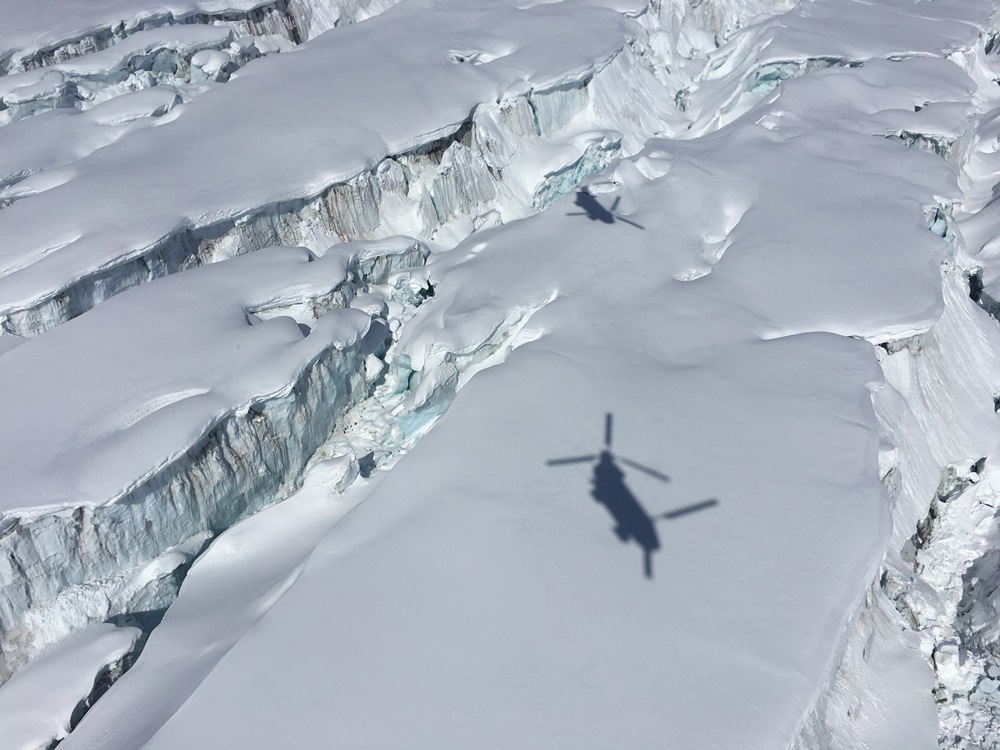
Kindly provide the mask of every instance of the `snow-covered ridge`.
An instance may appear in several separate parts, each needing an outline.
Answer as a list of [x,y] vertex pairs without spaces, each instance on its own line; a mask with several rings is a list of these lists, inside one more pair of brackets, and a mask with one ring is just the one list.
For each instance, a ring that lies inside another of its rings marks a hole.
[[[446,127],[409,149],[385,157],[356,176],[331,184],[318,193],[246,209],[224,219],[178,229],[145,248],[125,251],[23,306],[5,307],[2,330],[20,336],[31,336],[72,318],[126,288],[184,269],[278,244],[322,248],[335,242],[392,235],[401,231],[430,240],[447,224],[452,237],[464,236],[476,227],[544,207],[619,156],[635,151],[641,143],[638,134],[651,132],[663,105],[656,100],[660,87],[627,46],[592,73],[550,86],[540,86],[503,101],[477,105],[466,120]],[[575,133],[566,129],[575,117],[588,112],[609,130]],[[529,160],[524,154],[551,148],[547,141],[562,136],[569,142],[555,153],[555,163]],[[8,267],[4,278],[16,284],[22,267]],[[618,116],[629,126],[624,134],[612,130]],[[617,100],[620,113],[608,112],[611,100]]]
[[[364,20],[394,5],[398,0],[200,0],[169,3],[152,10],[145,3],[123,0],[104,8],[87,9],[70,17],[46,18],[53,6],[43,5],[33,13],[27,13],[14,7],[2,9],[8,23],[0,35],[0,76],[45,68],[119,45],[134,35],[166,27],[192,25],[218,26],[230,29],[235,34],[284,40],[292,44],[298,44],[328,29]],[[65,28],[61,36],[52,26]],[[92,22],[89,28],[78,24]]]
[[61,63],[115,46],[134,34],[160,27],[191,24],[224,26],[247,35],[260,36],[275,36],[297,44],[303,40],[289,8],[289,0],[275,0],[244,9],[205,11],[192,10],[179,16],[168,11],[137,17],[127,23],[121,20],[109,21],[106,26],[79,32],[59,41],[39,48],[9,49],[0,57],[0,74],[21,73]]
[[1000,448],[1000,428],[996,413],[1000,343],[994,300],[997,265],[991,247],[1000,228],[996,218],[996,70],[996,31],[988,27],[977,46],[955,56],[977,83],[974,99],[978,112],[972,139],[959,165],[964,196],[951,221],[957,260],[946,267],[943,280],[946,304],[943,316],[927,334],[881,355],[889,386],[876,399],[888,436],[897,447],[889,462],[886,480],[900,517],[882,578],[882,588],[898,610],[937,677],[933,689],[939,717],[939,739],[941,748],[1000,748],[997,722],[1000,717],[1000,664],[996,660],[998,611],[995,598],[1000,572],[997,545],[998,498],[995,459]]
[[[883,565],[846,635],[843,659],[795,747],[839,747],[865,743],[880,747],[893,740],[881,714],[887,704],[896,710],[927,705],[931,694],[936,708],[940,748],[1000,748],[997,720],[1000,716],[1000,664],[995,659],[997,610],[993,600],[1000,571],[996,554],[997,494],[993,463],[1000,441],[996,412],[1000,335],[991,294],[984,289],[983,277],[996,278],[996,264],[987,246],[998,231],[993,197],[996,162],[995,32],[987,25],[975,44],[952,54],[973,82],[967,130],[900,131],[889,136],[947,159],[957,169],[964,196],[928,213],[928,228],[948,240],[952,257],[942,267],[943,312],[933,325],[916,335],[883,342],[876,351],[887,382],[872,393],[884,437],[879,467],[891,503],[893,532]],[[906,654],[918,649],[934,672],[924,675]]]
[[[364,249],[314,260],[304,251],[271,251],[241,264],[208,269],[199,277],[187,275],[165,288],[123,298],[120,304],[64,333],[106,354],[109,367],[120,357],[158,367],[149,347],[159,347],[158,338],[137,337],[103,319],[123,306],[139,321],[160,314],[162,299],[185,288],[191,296],[212,295],[215,299],[178,308],[160,334],[186,340],[182,316],[226,327],[246,326],[245,346],[234,363],[217,351],[214,373],[203,359],[188,376],[174,365],[175,396],[142,405],[140,393],[118,408],[97,407],[100,423],[93,425],[66,423],[67,416],[50,415],[50,440],[74,434],[104,443],[103,458],[93,456],[76,466],[62,459],[59,474],[37,488],[39,497],[17,496],[27,486],[11,475],[0,542],[3,552],[0,573],[0,639],[5,677],[45,644],[87,621],[87,612],[72,612],[60,625],[53,611],[25,631],[25,613],[43,606],[69,587],[121,573],[203,533],[215,534],[276,498],[286,486],[294,485],[311,454],[325,441],[345,411],[369,394],[385,367],[374,358],[383,357],[391,335],[383,318],[346,308],[356,290],[368,284],[384,284],[395,271],[421,263],[427,252],[413,242],[395,242]],[[31,371],[52,343],[42,339],[11,354],[3,373],[14,378],[20,365]],[[219,294],[218,284],[239,282],[244,304],[223,316],[228,301]],[[27,472],[34,461],[49,459],[36,453],[37,443],[18,461]],[[248,366],[282,339],[288,341],[241,375],[238,361]],[[114,376],[99,367],[91,375],[114,389]],[[185,376],[190,383],[224,377],[208,387],[181,387]],[[38,503],[58,501],[66,490],[65,507],[45,510]],[[288,317],[274,317],[294,309],[305,336]],[[276,299],[267,289],[294,284]],[[121,338],[134,339],[125,345],[114,343]],[[51,455],[62,451],[53,443]]]

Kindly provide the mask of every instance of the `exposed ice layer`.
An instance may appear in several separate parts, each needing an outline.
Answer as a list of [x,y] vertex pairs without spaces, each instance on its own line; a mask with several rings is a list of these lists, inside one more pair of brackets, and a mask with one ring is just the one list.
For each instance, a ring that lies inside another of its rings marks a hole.
[[1000,436],[993,404],[1000,358],[1000,328],[967,297],[965,275],[956,267],[946,274],[947,306],[941,321],[916,343],[881,358],[891,387],[876,402],[895,450],[887,482],[892,490],[899,520],[882,586],[920,640],[921,652],[934,665],[938,683],[934,689],[939,716],[942,748],[997,748],[1000,744],[996,731],[1000,700],[988,688],[997,666],[993,654],[998,640],[991,600],[999,576],[995,556],[998,489],[991,462],[1000,447]]
[[362,21],[384,12],[401,1],[399,0],[289,0],[288,10],[293,19],[299,35],[303,40],[308,40],[330,29]]
[[121,95],[157,86],[183,86],[188,100],[198,93],[194,87],[184,85],[219,81],[224,83],[241,66],[269,51],[270,46],[253,37],[235,36],[230,29],[220,26],[183,26],[139,32],[114,48],[39,70],[0,78],[0,126],[55,109],[86,109]]
[[561,168],[545,175],[545,179],[535,192],[533,200],[534,207],[539,210],[543,210],[560,198],[570,192],[588,177],[600,171],[617,156],[620,155],[620,143],[603,135],[590,138],[582,153],[576,160]]
[[914,133],[904,130],[889,136],[898,140],[910,147],[929,151],[945,158],[950,158],[954,145],[954,140],[947,138],[937,138],[921,133]]
[[[342,427],[318,450],[305,474],[302,487],[278,505],[237,524],[218,540],[185,581],[185,599],[150,636],[155,642],[184,643],[190,648],[183,654],[154,647],[137,663],[138,677],[123,684],[130,701],[140,700],[147,709],[137,713],[113,698],[99,703],[89,726],[99,726],[111,716],[115,731],[99,740],[122,748],[140,746],[178,709],[226,652],[287,590],[304,567],[303,557],[336,521],[343,519],[368,492],[368,477],[377,482],[383,474],[372,473],[373,465],[389,468],[411,448],[450,405],[456,394],[476,372],[502,362],[514,348],[537,337],[524,327],[545,301],[536,305],[475,316],[464,337],[439,341],[443,347],[431,346],[420,373],[411,369],[408,355],[394,356],[395,343],[386,357],[393,365],[373,395],[345,414]],[[238,582],[230,578],[233,565],[242,571]],[[88,743],[95,737],[85,732],[80,741]],[[144,679],[149,674],[159,675],[155,682]],[[223,598],[218,595],[220,585],[228,592]],[[197,612],[210,616],[191,618]],[[356,301],[367,304],[360,294]]]
[[[1000,332],[986,314],[994,310],[983,276],[995,278],[994,254],[985,247],[1000,227],[991,201],[997,176],[995,62],[988,53],[993,35],[987,28],[979,39],[950,56],[966,70],[966,105],[958,109],[954,92],[941,91],[914,107],[916,117],[935,110],[924,133],[904,140],[948,159],[960,171],[961,201],[927,211],[928,229],[948,240],[956,260],[943,266],[944,312],[926,334],[883,343],[879,356],[889,384],[873,394],[886,442],[880,456],[881,471],[893,506],[893,532],[882,574],[850,632],[846,656],[803,747],[823,746],[855,746],[893,747],[912,743],[880,724],[881,706],[919,706],[933,693],[940,748],[1000,748],[1000,696],[994,688],[997,674],[994,592],[1000,577],[996,556],[997,483],[991,463],[1000,443],[996,414],[997,386],[995,375],[1000,367]],[[918,649],[934,671],[932,679],[919,675],[901,658],[907,649]],[[875,734],[860,737],[850,729],[861,723]],[[954,116],[965,108],[966,127]],[[830,733],[829,728],[849,729],[846,734]],[[885,613],[890,600],[898,611]],[[908,60],[910,66],[932,64]]]
[[[282,2],[255,8],[247,13],[208,14],[200,13],[186,16],[178,23],[176,19],[159,17],[126,28],[117,26],[106,34],[94,36],[91,43],[78,42],[48,54],[36,53],[33,58],[18,60],[24,71],[0,77],[0,125],[58,108],[84,108],[125,92],[156,86],[224,82],[247,61],[272,52],[291,48],[309,36],[308,30],[318,33],[339,24],[354,22],[392,6],[394,0],[339,3]],[[299,29],[304,22],[307,31]]]
[[710,50],[717,48],[738,29],[768,14],[776,14],[791,9],[795,4],[794,0],[707,0],[695,3],[666,0],[650,0],[650,11],[643,20],[648,23],[651,31],[651,45],[660,64],[672,68],[680,66]]
[[[1000,450],[1000,428],[996,416],[1000,354],[1000,336],[993,299],[998,272],[994,239],[1000,229],[995,201],[998,160],[995,80],[997,73],[994,32],[986,28],[978,44],[953,54],[975,82],[973,124],[960,152],[947,155],[959,166],[964,199],[942,218],[937,210],[933,220],[951,234],[957,261],[944,269],[945,311],[927,335],[886,347],[881,361],[890,387],[876,394],[875,402],[892,448],[885,451],[885,480],[895,504],[896,526],[881,583],[934,672],[933,692],[938,715],[940,747],[967,750],[1000,747],[1000,705],[996,592],[1000,581],[1000,560],[996,555],[999,487],[993,461]],[[873,642],[892,640],[882,633]]]
[[[463,120],[375,162],[348,180],[333,181],[312,194],[247,208],[251,198],[241,199],[232,210],[205,212],[219,198],[232,205],[230,196],[207,197],[164,236],[156,236],[165,214],[161,199],[146,198],[137,210],[150,212],[150,224],[129,216],[129,229],[99,246],[93,243],[108,229],[86,219],[93,229],[43,251],[34,248],[35,260],[22,264],[10,256],[0,286],[3,331],[28,337],[71,318],[127,288],[176,271],[276,244],[321,248],[338,241],[405,233],[431,240],[446,223],[452,236],[464,236],[499,208],[501,216],[515,217],[554,200],[621,153],[639,148],[663,108],[656,100],[661,88],[647,69],[637,65],[631,47],[613,51],[603,60],[555,87],[527,87],[525,92],[475,107]],[[86,167],[86,159],[53,187],[16,202],[6,210],[6,219],[19,223],[18,209],[47,212],[47,198],[60,202],[77,188],[77,174]],[[538,158],[553,138],[565,140],[556,163]],[[162,195],[162,201],[191,203],[184,186]],[[593,131],[602,127],[620,126],[627,134],[607,139]],[[279,192],[306,192],[310,181],[299,178]],[[186,121],[184,116],[157,129],[155,139]],[[299,143],[279,141],[299,159],[306,155]],[[144,160],[125,165],[139,177],[145,173]],[[100,263],[92,265],[81,242],[100,254]],[[264,184],[248,175],[247,184],[257,194]],[[39,296],[28,290],[37,282],[49,288]],[[136,132],[116,145],[126,147],[144,132]],[[226,169],[206,179],[233,180]],[[591,135],[575,138],[579,128]],[[176,175],[184,184],[193,177]],[[268,151],[266,162],[278,157]],[[194,114],[194,103],[183,115]]]
[[[983,543],[985,530],[995,526],[994,509],[963,500],[962,489],[973,485],[982,498],[992,485],[989,470],[979,453],[996,449],[998,431],[992,405],[995,373],[1000,362],[1000,331],[965,295],[965,273],[951,262],[943,268],[944,312],[925,334],[884,344],[876,350],[887,382],[872,393],[881,428],[880,471],[891,504],[892,534],[881,571],[846,634],[845,654],[795,748],[866,746],[876,748],[939,746],[932,734],[940,734],[940,748],[994,748],[988,716],[997,709],[997,701],[978,696],[978,717],[970,710],[969,698],[979,677],[986,676],[989,660],[965,644],[956,609],[963,592],[962,573]],[[906,724],[886,720],[887,708],[910,716]],[[936,670],[932,672],[912,657],[916,651]],[[939,525],[935,519],[951,513],[952,523]]]
[[[513,348],[535,337],[524,329],[532,315],[551,299],[532,306],[503,311],[491,309],[475,317],[468,329],[469,335],[447,341],[444,347],[434,346],[420,361],[421,373],[414,371],[408,355],[394,361],[394,343],[384,357],[391,367],[371,395],[342,416],[343,425],[313,456],[303,480],[304,486],[284,501],[292,505],[318,502],[324,507],[316,521],[340,517],[351,506],[329,492],[343,493],[358,477],[368,478],[375,467],[391,465],[410,449],[447,409],[457,393],[474,374],[503,360]],[[405,254],[384,252],[376,245],[369,245],[353,256],[373,291],[379,282],[397,284],[407,278],[398,271],[414,271]],[[245,543],[233,542],[252,533],[267,535],[268,544],[283,544],[266,516],[240,525],[218,543],[224,557],[251,555],[242,562],[248,567],[261,567],[259,541],[244,552]],[[138,575],[128,570],[108,587],[115,600],[128,602],[121,611],[138,610],[146,599],[133,594],[138,587],[135,582],[123,583],[133,577],[141,582],[154,579],[148,569],[173,570],[163,558],[176,558],[182,550],[172,549],[146,566]],[[204,670],[205,660],[171,659],[170,664],[142,664],[157,671],[168,685],[186,677],[188,690],[193,690],[198,679],[191,669]],[[234,627],[232,622],[247,619],[238,596],[220,634],[207,617],[192,644],[203,658],[203,646]],[[36,633],[59,632],[49,620],[55,607],[49,605],[28,613]],[[149,696],[155,714],[165,716],[176,710],[178,693],[167,692]],[[376,294],[360,294],[351,301],[352,307],[383,309],[387,302]],[[177,592],[175,587],[156,600],[157,607],[168,608]],[[262,562],[265,568],[283,562],[281,554]],[[145,631],[159,624],[159,617],[152,623],[138,621]],[[191,557],[181,555],[186,565],[177,582],[186,574]],[[272,591],[263,592],[263,605],[275,597]],[[197,539],[183,546],[197,554]],[[260,586],[251,576],[247,586],[252,590]],[[283,546],[291,549],[294,560],[296,544],[285,542]],[[145,595],[150,587],[146,583],[139,591]],[[78,610],[74,613],[80,623],[85,623]],[[56,599],[74,593],[71,588]],[[172,637],[168,623],[166,637]],[[136,622],[131,615],[124,621]],[[217,600],[212,610],[220,609]]]
[[[424,261],[426,250],[408,239],[339,249],[319,260],[304,250],[271,250],[164,281],[116,300],[114,305],[39,339],[4,358],[0,379],[52,379],[40,392],[47,404],[6,405],[3,416],[7,425],[29,416],[32,426],[8,433],[5,449],[20,469],[9,472],[0,540],[0,639],[3,676],[30,658],[36,649],[64,633],[54,618],[25,619],[29,611],[43,606],[69,587],[120,573],[205,531],[213,535],[270,502],[295,482],[310,456],[329,435],[343,412],[365,396],[382,371],[371,366],[370,355],[382,356],[390,335],[386,324],[356,309],[341,309],[368,272],[377,283],[399,268]],[[96,358],[95,365],[69,383],[46,361],[70,346]],[[277,316],[283,310],[298,312],[299,321]],[[140,372],[122,363],[142,363]]]
[[[178,3],[176,7],[186,8],[176,13],[167,8],[151,13],[141,5],[123,0],[115,10],[98,9],[87,14],[98,23],[102,14],[106,25],[82,32],[46,46],[31,46],[17,50],[8,48],[0,57],[0,75],[33,70],[64,62],[114,46],[133,34],[149,29],[180,24],[208,24],[224,26],[244,35],[280,37],[296,44],[303,41],[290,8],[290,0],[274,0],[268,3],[257,0],[235,0],[231,2],[206,2]],[[10,44],[13,29],[8,29],[0,42]],[[136,15],[132,19],[111,15],[116,12],[124,14],[131,12]],[[11,20],[21,15],[17,10],[11,10]],[[42,19],[35,18],[27,23],[37,23]],[[51,26],[44,31],[50,34],[54,31]],[[84,20],[78,17],[77,24]]]
[[[880,3],[872,9],[856,1],[822,0],[801,4],[779,16],[761,19],[710,54],[706,64],[682,96],[685,108],[715,113],[715,117],[695,129],[692,135],[732,122],[754,106],[760,95],[772,91],[778,83],[818,68],[865,65],[872,59],[899,60],[918,57],[940,58],[970,47],[985,24],[980,5],[955,0],[923,6],[918,14],[903,2]],[[716,83],[740,81],[739,86],[719,88]],[[868,16],[865,24],[855,22],[862,15]]]
[[[79,632],[96,623],[112,622],[118,625],[139,628],[143,635],[132,655],[137,656],[148,633],[159,624],[166,610],[175,598],[191,565],[212,538],[212,532],[202,531],[178,545],[171,547],[155,558],[105,576],[69,586],[51,599],[26,611],[20,627],[17,648],[31,660],[33,656],[59,642],[68,634]],[[76,712],[81,715],[89,705]]]
[[73,636],[41,654],[31,667],[22,671],[0,691],[0,732],[5,750],[48,750],[69,734],[87,708],[127,669],[139,641],[140,631],[134,628],[118,628],[109,624],[97,624]]
[[802,60],[781,61],[768,63],[758,66],[750,75],[745,83],[747,91],[759,96],[765,96],[776,88],[782,81],[801,76],[813,71],[835,66],[852,67],[861,67],[861,63],[842,59],[821,57]]
[[38,3],[28,12],[15,0],[7,0],[0,8],[6,23],[0,33],[0,76],[54,65],[115,46],[134,34],[150,29],[179,25],[208,24],[230,28],[237,33],[281,39],[297,44],[334,27],[358,22],[382,12],[396,4],[399,0],[231,0],[172,0],[152,8],[143,0],[124,0],[75,8],[72,14],[65,13],[57,3]]

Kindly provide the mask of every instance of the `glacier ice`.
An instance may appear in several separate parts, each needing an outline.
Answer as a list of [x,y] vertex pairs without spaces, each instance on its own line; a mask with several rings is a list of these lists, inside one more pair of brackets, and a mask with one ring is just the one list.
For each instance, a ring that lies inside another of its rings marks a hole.
[[[370,358],[383,356],[390,331],[383,320],[346,306],[357,287],[384,283],[403,268],[424,262],[426,251],[414,241],[398,239],[339,249],[318,260],[305,251],[271,251],[163,282],[168,287],[123,297],[119,304],[138,320],[164,315],[163,300],[186,295],[193,303],[170,310],[156,337],[148,327],[136,340],[120,325],[104,323],[98,314],[65,333],[108,358],[75,388],[90,393],[99,422],[88,427],[67,422],[71,415],[53,414],[34,429],[79,440],[105,442],[107,470],[98,467],[93,456],[81,455],[84,465],[62,465],[62,479],[35,488],[35,498],[11,490],[0,543],[0,642],[5,676],[40,649],[81,623],[53,616],[54,601],[73,587],[86,586],[99,602],[91,620],[117,615],[98,581],[122,573],[202,534],[214,535],[273,500],[297,481],[305,464],[348,408],[367,396],[384,367],[371,367]],[[110,411],[95,398],[94,382],[113,398],[114,380],[108,373],[123,358],[158,366],[149,351],[172,337],[192,356],[187,382],[176,362],[168,379],[176,394],[128,410],[138,394]],[[10,378],[21,368],[33,369],[47,356],[46,341],[5,360]],[[237,363],[254,363],[268,345],[287,347],[297,339],[301,341],[286,353],[277,348],[266,370],[241,375]],[[206,361],[194,359],[204,346],[218,353],[217,382],[209,388],[187,385],[206,381]],[[228,335],[247,344],[234,362],[219,343]],[[219,292],[241,280],[242,303],[234,309]],[[67,507],[41,513],[30,508],[65,494]],[[45,458],[29,440],[23,468]],[[129,606],[157,595],[155,588],[131,594]],[[306,338],[286,315],[297,311],[300,324],[309,326]],[[73,389],[64,389],[63,399],[76,399]],[[121,599],[118,582],[106,587]],[[151,441],[145,450],[136,450],[141,440]],[[206,293],[214,299],[192,304]],[[116,316],[115,306],[103,315]]]
[[[230,723],[234,690],[255,707],[269,688],[254,669],[291,670],[289,691],[308,691],[312,673],[296,648],[352,666],[313,694],[339,697],[322,729],[301,715],[303,738],[349,737],[368,709],[341,711],[366,692],[349,688],[374,651],[356,640],[374,632],[413,673],[386,673],[379,692],[405,691],[400,711],[423,738],[460,720],[432,721],[436,691],[409,677],[448,674],[464,685],[463,665],[483,658],[476,631],[506,655],[490,668],[504,679],[526,679],[572,706],[578,684],[611,685],[602,622],[574,592],[584,579],[596,600],[619,602],[638,645],[646,642],[647,590],[609,583],[619,558],[594,542],[566,479],[550,480],[526,455],[586,434],[592,410],[620,409],[640,446],[668,445],[678,492],[718,492],[720,511],[670,538],[671,610],[654,617],[684,649],[646,648],[618,692],[631,698],[635,737],[657,737],[657,720],[682,739],[733,744],[728,727],[697,719],[708,692],[738,712],[734,725],[764,744],[801,748],[931,746],[938,726],[944,746],[991,747],[998,684],[994,538],[995,322],[987,315],[997,292],[994,35],[979,4],[699,2],[577,3],[569,25],[563,3],[468,6],[417,2],[251,3],[204,0],[119,20],[90,8],[73,28],[20,17],[0,38],[7,49],[0,205],[8,242],[0,258],[1,371],[21,382],[77,337],[93,346],[76,358],[105,366],[154,357],[156,336],[219,363],[233,341],[248,345],[214,381],[197,372],[155,383],[82,433],[85,456],[52,449],[53,476],[31,497],[14,492],[1,533],[0,641],[12,685],[52,643],[104,619],[154,632],[141,659],[66,739],[67,747],[197,746],[204,712]],[[196,613],[226,589],[226,560],[246,538],[266,549],[263,506],[270,507],[288,549],[272,561],[238,553],[249,574],[218,621]],[[480,576],[521,619],[567,636],[536,654],[545,633],[521,643],[470,585]],[[599,199],[618,204],[642,231],[577,218],[565,197],[587,180]],[[558,682],[579,626],[596,676]],[[585,746],[604,731],[596,706],[558,724]],[[474,681],[454,696],[485,711],[508,704]],[[256,716],[232,729],[249,745],[266,743],[270,728]],[[83,415],[77,391],[39,379],[65,411]],[[525,341],[531,345],[460,395],[467,378]],[[655,662],[691,682],[679,698],[656,681]],[[701,653],[733,640],[723,679]],[[727,625],[735,600],[767,636]],[[14,464],[8,486],[29,487],[17,477],[45,468],[31,456]],[[457,658],[425,664],[415,634]],[[98,331],[134,331],[134,349],[110,347]],[[711,602],[683,583],[715,572]],[[149,704],[149,723],[127,717],[136,695]],[[323,527],[295,535],[297,507]],[[176,302],[203,282],[215,301]],[[533,653],[545,670],[507,673]],[[348,569],[379,592],[375,599],[343,576]],[[572,625],[546,620],[549,612],[577,611]],[[48,413],[38,433],[69,431]],[[183,646],[185,634],[208,643],[200,656]],[[339,636],[314,643],[320,619]],[[482,627],[451,630],[455,612]],[[65,133],[51,151],[32,141]],[[550,610],[528,600],[544,587]],[[261,132],[281,133],[263,154]],[[759,705],[742,712],[749,684]],[[759,489],[748,517],[741,498]],[[106,376],[124,394],[138,386]],[[81,390],[109,393],[85,377]],[[548,725],[532,718],[536,741]]]
[[[346,181],[338,181],[309,196],[242,208],[235,216],[204,223],[187,222],[156,240],[118,253],[114,259],[83,272],[25,304],[7,307],[1,320],[4,332],[28,337],[71,318],[131,286],[201,264],[276,244],[323,248],[336,241],[385,236],[403,232],[432,241],[444,224],[452,224],[462,237],[499,205],[510,219],[548,203],[620,154],[616,138],[568,137],[561,164],[539,170],[531,155],[543,147],[530,145],[537,132],[524,133],[523,117],[530,113],[545,130],[540,137],[558,136],[568,121],[582,113],[592,96],[596,104],[587,131],[619,114],[634,115],[640,129],[649,117],[656,89],[649,72],[636,71],[627,50],[614,56],[605,69],[563,88],[527,91],[497,104],[476,105],[469,117],[438,136],[386,157]],[[613,94],[630,103],[612,114],[606,103]],[[68,250],[83,238],[55,247],[55,252]],[[18,283],[19,272],[8,274],[7,283]],[[635,98],[618,89],[626,81]],[[22,200],[9,207],[11,212],[28,202]],[[519,160],[513,157],[519,149],[525,152]],[[21,269],[31,276],[34,267]]]

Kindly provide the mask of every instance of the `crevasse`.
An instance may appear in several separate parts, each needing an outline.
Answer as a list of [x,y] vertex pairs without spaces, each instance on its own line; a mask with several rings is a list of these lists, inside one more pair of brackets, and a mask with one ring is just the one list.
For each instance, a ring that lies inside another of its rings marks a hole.
[[[2,328],[6,333],[29,337],[76,316],[125,289],[173,273],[273,245],[324,248],[336,242],[383,237],[403,232],[432,242],[446,225],[449,240],[457,240],[481,225],[502,218],[515,218],[551,202],[606,165],[611,159],[640,147],[639,139],[574,139],[558,163],[538,174],[515,161],[515,153],[524,146],[541,145],[589,106],[613,125],[606,108],[614,90],[620,108],[640,125],[629,132],[653,132],[657,106],[653,100],[658,87],[648,69],[639,65],[627,48],[591,79],[576,84],[532,91],[502,102],[481,104],[448,135],[430,140],[410,151],[389,156],[350,180],[333,184],[316,195],[250,209],[238,217],[199,226],[182,227],[150,247],[122,255],[116,263],[90,272],[48,298],[2,312]],[[613,87],[628,85],[625,91]]]

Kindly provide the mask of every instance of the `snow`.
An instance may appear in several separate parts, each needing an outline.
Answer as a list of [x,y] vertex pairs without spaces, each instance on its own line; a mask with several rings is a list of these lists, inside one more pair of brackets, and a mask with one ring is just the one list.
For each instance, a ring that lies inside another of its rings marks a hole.
[[36,750],[49,747],[53,738],[61,739],[70,733],[72,716],[79,704],[88,698],[95,687],[95,680],[102,670],[114,670],[132,652],[141,633],[138,629],[101,624],[75,634],[40,655],[34,662],[6,684],[0,699],[0,734],[4,739],[4,745],[11,750]]
[[[645,3],[640,0],[303,3],[98,3],[70,18],[51,0],[36,14],[5,6],[3,99],[10,123],[0,127],[0,314],[0,449],[0,736],[16,723],[29,748],[58,740],[68,750],[305,746],[426,747],[936,748],[998,747],[996,584],[997,323],[996,106],[991,8],[976,2]],[[104,694],[89,698],[96,674],[144,641],[141,654]]]
[[[31,378],[38,388],[36,400],[26,397],[4,406],[4,420],[21,428],[4,434],[4,451],[11,464],[5,474],[4,564],[0,569],[0,613],[7,670],[20,665],[41,645],[65,634],[57,618],[47,617],[39,634],[24,634],[23,610],[43,605],[71,586],[126,570],[202,532],[216,533],[268,501],[287,482],[294,482],[306,461],[331,430],[335,419],[366,394],[383,367],[377,356],[388,333],[384,320],[347,306],[357,282],[384,283],[397,266],[421,262],[420,247],[406,239],[353,248],[347,246],[318,260],[303,249],[275,249],[170,278],[117,297],[91,314],[8,352],[1,368],[11,390]],[[90,364],[69,382],[59,363],[68,360]],[[237,469],[247,461],[259,467],[246,474]],[[281,437],[288,441],[281,451],[272,444]]]
[[[75,162],[72,178],[4,209],[4,224],[11,239],[0,256],[0,286],[7,331],[30,336],[102,301],[101,277],[122,288],[133,283],[127,261],[157,253],[175,253],[193,227],[218,235],[227,221],[251,221],[257,215],[289,210],[282,202],[310,199],[349,180],[371,180],[370,171],[391,154],[398,156],[454,134],[480,104],[491,104],[591,77],[610,62],[638,32],[633,23],[608,9],[581,4],[573,12],[573,44],[552,44],[567,34],[562,13],[547,4],[516,12],[482,11],[460,4],[430,14],[416,3],[392,9],[344,34],[331,33],[263,65],[251,64],[227,85],[190,103],[183,115],[152,129],[138,127],[112,149],[98,149]],[[317,237],[307,231],[281,240],[285,244],[305,243],[320,251],[333,241],[423,229],[404,224],[385,227],[377,194],[407,193],[408,184],[379,182],[374,198],[367,198],[362,217]],[[497,50],[496,60],[476,66],[454,64],[445,51],[461,38],[469,48]],[[539,106],[545,124],[567,122],[566,98],[549,94]],[[648,107],[647,72],[633,83],[641,97],[631,108]],[[418,67],[426,72],[415,86],[404,72]],[[353,76],[327,76],[324,71],[343,68],[357,71]],[[171,154],[152,166],[147,156],[151,152]],[[279,134],[261,148],[261,133]],[[183,260],[198,263],[204,252]],[[66,217],[62,222],[39,217]]]
[[[771,747],[794,734],[817,677],[832,656],[817,643],[835,644],[845,621],[830,618],[828,607],[848,611],[874,566],[887,519],[873,467],[875,424],[865,384],[879,378],[870,350],[857,342],[820,335],[770,342],[729,342],[723,355],[713,343],[731,333],[726,306],[689,309],[689,336],[671,336],[673,312],[693,303],[685,293],[658,305],[643,294],[644,250],[627,246],[609,258],[597,233],[577,230],[566,251],[579,259],[580,277],[603,276],[602,294],[562,274],[560,299],[531,318],[547,335],[474,383],[418,448],[315,550],[294,586],[221,662],[147,747],[211,746],[196,729],[210,716],[237,747],[268,747],[285,730],[245,709],[259,700],[294,724],[306,743],[332,735],[351,745],[377,747],[414,739],[420,745],[516,744],[606,746],[622,739],[642,744],[667,735],[684,745]],[[665,525],[653,580],[643,578],[640,551],[615,540],[604,510],[589,500],[586,467],[549,469],[546,459],[595,450],[601,439],[602,408],[615,413],[616,451],[672,474],[668,491],[630,472],[627,481],[653,514],[715,496],[720,506]],[[557,219],[551,229],[528,225],[475,256],[483,264],[500,257],[517,269],[516,250],[527,253],[561,233],[581,220]],[[840,407],[831,414],[795,395],[805,392]],[[371,710],[393,705],[393,722],[371,722]],[[727,722],[706,722],[711,704],[726,706]],[[808,483],[792,467],[813,466],[820,455],[840,458],[806,472]],[[598,321],[583,336],[573,321]],[[553,284],[536,267],[534,286]],[[726,612],[742,613],[736,630]],[[626,289],[635,303],[618,305]]]

